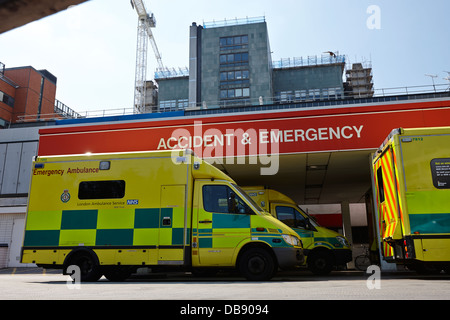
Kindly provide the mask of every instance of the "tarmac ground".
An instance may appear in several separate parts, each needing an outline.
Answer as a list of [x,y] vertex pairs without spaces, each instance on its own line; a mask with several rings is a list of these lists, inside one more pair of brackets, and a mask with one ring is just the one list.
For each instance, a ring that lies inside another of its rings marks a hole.
[[279,272],[271,281],[248,281],[235,272],[224,272],[212,277],[195,277],[190,273],[148,273],[142,272],[134,275],[124,282],[112,282],[103,277],[96,282],[74,284],[69,276],[61,274],[60,270],[36,268],[8,268],[0,270],[0,300],[106,300],[192,300],[196,301],[209,300],[272,300],[276,301],[295,300],[450,300],[450,275],[442,273],[433,275],[420,275],[409,271],[386,273],[367,273],[352,270],[342,271],[334,271],[326,276],[316,276],[306,270],[291,272]]

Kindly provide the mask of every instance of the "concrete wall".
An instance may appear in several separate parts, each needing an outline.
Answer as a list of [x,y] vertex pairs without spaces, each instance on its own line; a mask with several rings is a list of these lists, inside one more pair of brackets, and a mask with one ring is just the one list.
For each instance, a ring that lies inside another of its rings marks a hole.
[[0,130],[0,268],[7,267],[30,266],[20,264],[20,252],[23,236],[26,209],[32,166],[32,158],[37,155],[38,141],[38,127],[32,128],[23,128]]
[[159,101],[174,100],[184,99],[188,99],[189,93],[189,77],[176,77],[178,78],[161,79],[157,80],[159,88],[159,93],[158,97]]
[[343,91],[343,64],[331,64],[327,65],[309,66],[292,68],[278,69],[274,69],[273,76],[273,85],[275,94],[284,91],[307,90],[311,89],[334,88],[340,87]]
[[14,196],[27,194],[29,188],[32,159],[37,154],[38,138],[38,128],[19,128],[15,129],[1,130],[0,141],[0,193],[3,201],[5,196],[9,195]]
[[158,98],[158,104],[161,108],[161,103],[165,104],[164,103],[168,101],[176,101],[177,104],[179,100],[187,100],[189,97],[189,77],[175,77],[177,78],[159,79],[157,81],[159,89]]

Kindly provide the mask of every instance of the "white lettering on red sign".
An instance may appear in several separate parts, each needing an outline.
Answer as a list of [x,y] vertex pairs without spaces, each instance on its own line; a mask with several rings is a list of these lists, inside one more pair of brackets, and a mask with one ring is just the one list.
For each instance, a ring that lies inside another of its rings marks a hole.
[[[250,129],[245,132],[242,129],[232,130],[227,129],[227,133],[223,133],[217,129],[209,129],[202,135],[191,135],[189,131],[185,129],[178,129],[173,132],[183,130],[182,134],[175,134],[168,138],[160,138],[157,150],[189,149],[200,148],[233,146],[236,138],[244,145],[251,144],[254,138],[258,144],[272,144],[302,142],[308,142],[345,139],[346,140],[361,138],[361,135],[364,125],[358,126],[329,127],[319,128],[298,129],[280,130],[275,129],[267,130],[258,130]],[[243,139],[246,132],[248,139]]]

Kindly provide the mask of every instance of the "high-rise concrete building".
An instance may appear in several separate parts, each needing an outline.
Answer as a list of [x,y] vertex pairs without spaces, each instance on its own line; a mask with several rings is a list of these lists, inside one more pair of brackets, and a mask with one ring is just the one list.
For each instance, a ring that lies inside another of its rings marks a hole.
[[299,101],[343,98],[343,75],[345,63],[344,57],[331,52],[325,55],[303,58],[283,59],[277,62],[272,60],[267,24],[264,17],[206,23],[202,26],[194,23],[190,26],[189,70],[166,70],[166,72],[158,72],[155,77],[159,87],[158,112],[200,108],[224,108],[232,106],[271,104],[290,101]]

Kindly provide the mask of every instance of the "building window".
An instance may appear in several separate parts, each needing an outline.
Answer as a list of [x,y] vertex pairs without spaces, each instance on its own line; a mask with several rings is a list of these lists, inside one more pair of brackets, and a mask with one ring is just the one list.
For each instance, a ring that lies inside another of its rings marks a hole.
[[220,72],[220,84],[223,85],[242,85],[249,84],[249,70],[238,70],[234,71],[226,71]]
[[242,35],[240,36],[221,37],[219,41],[220,43],[220,50],[227,50],[246,49],[248,46],[248,35]]
[[178,100],[170,100],[160,101],[160,102],[159,106],[160,112],[170,112],[174,111],[183,110],[188,107],[188,99],[180,99]]
[[249,59],[249,57],[248,52],[243,52],[243,53],[223,54],[220,55],[220,59],[219,59],[221,67],[222,66],[239,66],[248,65]]
[[342,98],[342,89],[338,87],[334,88],[328,88],[328,98],[329,100],[333,100]]
[[280,102],[291,102],[293,100],[292,91],[284,91],[280,92]]
[[298,101],[305,101],[307,97],[307,93],[306,92],[308,91],[304,90],[296,90],[295,93],[295,100]]
[[161,112],[165,112],[176,111],[176,100],[167,100],[165,101],[160,101],[160,110]]
[[320,89],[310,89],[309,92],[309,99],[312,100],[319,100],[320,98]]
[[322,100],[334,100],[338,99],[343,98],[343,93],[342,88],[336,87],[334,88],[311,89],[307,90],[306,89],[291,91],[286,91],[276,92],[276,96],[280,103],[293,102],[313,101]]
[[2,102],[6,104],[11,107],[14,107],[14,98],[13,98],[5,93],[1,91],[0,92],[0,102]]
[[228,99],[241,98],[250,97],[250,88],[234,88],[230,89],[222,89],[220,92],[220,99]]
[[179,100],[178,101],[178,108],[179,110],[184,109],[188,107],[188,99],[181,99]]

